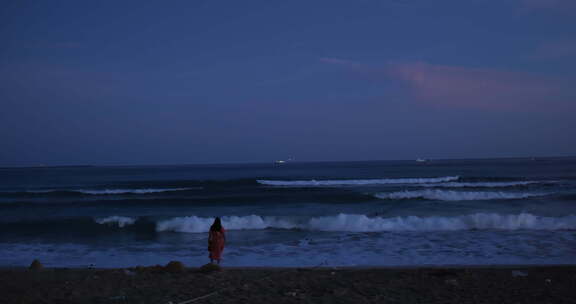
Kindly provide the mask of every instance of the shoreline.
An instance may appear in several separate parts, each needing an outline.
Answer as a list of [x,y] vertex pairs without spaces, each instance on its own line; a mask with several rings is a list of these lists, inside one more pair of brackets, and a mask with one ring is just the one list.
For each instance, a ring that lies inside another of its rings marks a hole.
[[221,270],[214,267],[175,267],[159,266],[102,269],[70,268],[50,268],[34,271],[24,267],[0,268],[0,292],[9,303],[180,303],[198,298],[197,303],[268,303],[273,302],[281,303],[576,303],[576,265],[498,265],[494,266],[478,265],[451,266],[379,267],[229,267],[223,266]]
[[[220,265],[223,269],[234,270],[262,270],[271,271],[282,270],[307,269],[330,270],[334,269],[343,270],[403,270],[426,269],[462,269],[466,268],[477,269],[504,269],[527,268],[547,268],[576,267],[576,263],[570,264],[470,264],[466,264],[414,265],[400,265],[396,266],[392,265],[388,266],[374,265],[344,266],[340,266],[336,265],[332,266],[228,266],[224,263]],[[141,266],[143,265],[120,267],[73,267],[60,266],[52,267],[46,267],[41,271],[50,270],[115,270],[134,269],[140,267],[145,268],[163,266],[163,265],[156,264],[154,265]],[[0,266],[0,272],[10,270],[30,270],[28,266]],[[184,268],[189,270],[200,269],[204,265],[196,266],[183,263]]]

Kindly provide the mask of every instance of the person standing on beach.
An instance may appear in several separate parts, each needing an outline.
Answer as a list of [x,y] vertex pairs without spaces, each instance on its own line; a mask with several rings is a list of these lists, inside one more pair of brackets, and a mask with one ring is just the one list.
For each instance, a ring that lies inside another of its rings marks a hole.
[[218,264],[220,264],[221,258],[222,253],[226,242],[225,231],[221,224],[221,221],[219,217],[216,217],[213,223],[210,228],[208,242],[208,246],[210,261],[212,264],[216,260]]

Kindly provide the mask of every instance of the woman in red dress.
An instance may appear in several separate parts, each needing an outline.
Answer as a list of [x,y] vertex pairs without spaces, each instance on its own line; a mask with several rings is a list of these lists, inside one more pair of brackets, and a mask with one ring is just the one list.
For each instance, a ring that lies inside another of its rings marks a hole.
[[209,255],[211,263],[213,263],[215,259],[219,265],[220,263],[221,257],[224,247],[226,241],[225,232],[224,228],[222,227],[220,218],[217,216],[210,228],[209,234],[208,245]]

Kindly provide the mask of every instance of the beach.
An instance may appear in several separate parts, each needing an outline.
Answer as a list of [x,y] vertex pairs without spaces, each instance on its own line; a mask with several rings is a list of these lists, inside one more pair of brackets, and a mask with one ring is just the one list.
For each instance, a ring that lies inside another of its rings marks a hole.
[[576,303],[576,266],[510,266],[402,267],[379,268],[375,267],[276,268],[254,267],[224,267],[220,270],[200,268],[173,268],[160,266],[107,269],[50,268],[35,271],[25,268],[5,268],[0,271],[0,293],[3,303],[219,303],[540,303]]
[[[485,159],[429,161],[424,164],[411,161],[388,161],[315,163],[257,164],[1,169],[0,181],[0,303],[274,303],[576,303],[576,204],[576,160]],[[207,249],[209,230],[216,217],[220,217],[227,234],[221,271],[210,271],[200,267],[209,261]],[[36,258],[45,266],[33,272],[27,268]],[[184,266],[165,267],[171,261],[181,261]]]

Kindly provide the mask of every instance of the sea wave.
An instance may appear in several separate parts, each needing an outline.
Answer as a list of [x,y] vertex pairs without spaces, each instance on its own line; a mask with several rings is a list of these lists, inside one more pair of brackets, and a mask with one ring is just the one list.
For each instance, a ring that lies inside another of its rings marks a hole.
[[435,183],[455,181],[459,179],[459,176],[444,176],[446,177],[422,178],[399,178],[377,179],[359,179],[337,180],[263,180],[257,180],[257,182],[264,185],[277,186],[300,187],[310,187],[341,186],[364,185],[396,184],[416,184]]
[[[291,229],[300,228],[296,223],[289,220],[276,217],[264,217],[256,215],[251,215],[247,216],[227,216],[222,218],[222,221],[227,230],[258,230],[270,228]],[[160,232],[161,231],[192,232],[195,233],[203,232],[207,232],[214,221],[214,218],[209,218],[193,216],[189,216],[185,217],[179,217],[167,220],[161,221],[157,223],[156,230]]]
[[105,224],[115,226],[122,228],[129,225],[133,225],[136,222],[137,218],[121,216],[119,216],[113,215],[115,216],[111,216],[102,218],[97,218],[96,217],[95,222],[99,224]]
[[491,200],[514,199],[518,199],[542,196],[547,195],[542,193],[533,193],[521,192],[517,193],[497,191],[499,192],[475,191],[456,191],[448,190],[427,189],[423,190],[405,191],[392,192],[388,193],[384,192],[374,194],[375,197],[382,199],[425,199],[430,200],[451,201],[474,200]]
[[448,182],[428,184],[429,183],[423,184],[416,184],[413,186],[426,187],[435,187],[458,188],[490,188],[509,187],[526,186],[524,185],[547,183],[551,182],[529,181],[513,181],[511,182]]
[[[273,228],[278,229],[296,229],[318,231],[380,232],[389,231],[448,231],[471,230],[576,230],[576,216],[554,217],[542,217],[527,213],[506,215],[490,213],[477,213],[473,214],[450,217],[435,216],[427,217],[412,216],[398,217],[371,217],[359,214],[342,214],[331,216],[313,217],[308,219],[251,215],[247,216],[236,216],[222,217],[222,223],[226,230],[257,230]],[[193,233],[204,233],[208,231],[214,219],[205,217],[190,216],[175,218],[159,222],[156,227],[157,232],[169,231]]]

